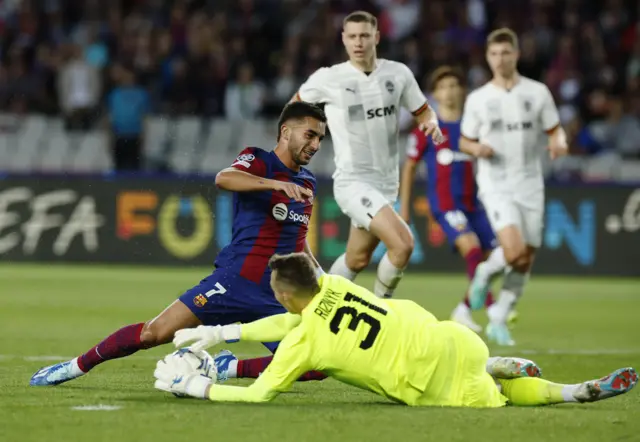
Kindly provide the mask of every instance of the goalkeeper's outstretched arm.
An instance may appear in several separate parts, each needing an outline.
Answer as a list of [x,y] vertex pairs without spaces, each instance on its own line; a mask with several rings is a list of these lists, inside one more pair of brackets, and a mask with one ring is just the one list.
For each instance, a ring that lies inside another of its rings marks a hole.
[[289,313],[285,313],[271,316],[245,324],[236,324],[223,327],[225,337],[227,341],[234,340],[265,342],[273,342],[283,340],[287,334],[301,322],[301,315]]
[[288,313],[268,317],[246,324],[232,324],[224,326],[206,326],[202,325],[195,328],[178,330],[175,334],[173,341],[175,346],[179,348],[187,345],[191,345],[191,349],[195,352],[201,351],[224,342],[230,343],[237,342],[241,340],[247,341],[270,342],[280,341],[294,328],[300,323],[301,319],[300,315]]
[[275,398],[279,393],[289,390],[294,382],[303,374],[313,368],[310,358],[311,352],[311,347],[303,327],[297,327],[287,335],[280,345],[273,359],[267,368],[253,384],[248,387],[230,386],[210,384],[205,393],[205,397],[213,401],[254,402],[267,402]]

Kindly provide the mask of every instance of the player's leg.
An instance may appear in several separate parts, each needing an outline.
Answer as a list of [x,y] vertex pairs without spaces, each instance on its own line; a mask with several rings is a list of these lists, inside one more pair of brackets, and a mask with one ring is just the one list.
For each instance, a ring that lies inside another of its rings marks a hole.
[[180,329],[194,327],[200,324],[199,320],[184,303],[178,300],[173,303],[159,315],[150,321],[143,323],[132,324],[119,329],[83,354],[71,360],[44,368],[35,373],[30,381],[30,385],[39,386],[56,385],[76,378],[85,374],[98,365],[107,361],[128,356],[142,349],[146,349],[170,342],[173,338],[175,332]]
[[[483,259],[483,255],[478,238],[473,232],[469,231],[456,236],[455,243],[455,247],[458,251],[461,257],[465,260],[467,276],[471,280],[475,273],[477,267]],[[471,313],[471,309],[469,304],[468,293],[465,293],[465,297],[455,308],[451,315],[451,319],[468,327],[476,332],[480,332],[483,328],[473,320]]]
[[[497,301],[487,311],[490,321],[486,331],[489,339],[501,345],[514,345],[507,324],[507,319],[517,299],[521,293],[524,285],[524,279],[518,281],[518,276],[523,274],[529,263],[527,262],[528,250],[523,233],[524,227],[523,215],[520,209],[510,197],[503,195],[490,195],[483,198],[484,203],[492,225],[497,233],[498,240],[504,252],[505,260],[510,267],[506,272],[502,290]],[[480,291],[471,291],[470,296],[470,301],[472,308],[477,308],[483,304],[485,299],[479,296]]]
[[[529,270],[533,262],[533,258],[535,254],[535,249],[525,246],[525,257],[517,267],[511,266],[505,270],[502,286],[496,302],[487,309],[487,313],[489,321],[486,331],[488,338],[500,345],[505,345],[510,346],[515,344],[511,336],[508,326],[509,317],[523,293],[524,287],[529,277]],[[511,226],[507,229],[511,230]]]
[[[527,265],[516,268],[512,267],[508,267],[504,274],[502,287],[497,300],[487,311],[490,321],[490,326],[495,330],[491,333],[488,329],[488,334],[504,335],[503,331],[495,332],[496,327],[501,329],[504,328],[508,321],[524,291],[524,287],[529,278],[531,267],[534,261],[536,248],[527,245],[526,252]],[[495,339],[499,344],[506,345],[510,345],[508,339],[503,339],[496,337]]]
[[[344,261],[348,269],[355,272],[362,270],[369,262],[379,240],[385,244],[387,251],[378,265],[376,282],[374,286],[374,293],[380,297],[386,296],[390,297],[401,279],[404,269],[408,263],[413,249],[413,236],[408,226],[392,208],[390,201],[394,199],[392,195],[384,196],[381,191],[368,184],[360,183],[346,185],[334,184],[334,195],[342,211],[351,218],[352,222],[356,227],[365,229],[351,229]],[[339,263],[343,260],[339,258],[330,272],[345,275],[339,271]]]
[[[484,305],[488,307],[493,304],[492,294],[489,289],[491,284],[496,277],[503,273],[506,267],[506,263],[503,250],[498,244],[490,222],[484,210],[479,210],[468,214],[469,222],[479,241],[485,259],[477,265],[469,289],[469,303],[472,308],[482,308],[481,302],[484,300]],[[475,300],[479,303],[475,305],[470,301]]]
[[638,373],[631,367],[619,369],[602,378],[577,384],[559,384],[538,378],[498,379],[502,394],[508,398],[511,405],[526,406],[546,405],[573,402],[593,402],[613,397],[630,391],[638,382]]
[[373,208],[372,194],[376,200],[376,204],[380,204],[380,198],[376,197],[379,193],[369,185],[361,183],[340,183],[334,181],[334,196],[342,212],[351,219],[351,226],[347,243],[346,252],[337,258],[330,268],[328,273],[342,276],[353,281],[359,273],[367,267],[380,240],[374,235],[368,232],[369,224],[379,207]]
[[[460,254],[466,262],[467,275],[471,279],[475,273],[478,264],[482,261],[483,257],[480,241],[472,229],[472,225],[463,211],[459,210],[453,210],[446,212],[433,212],[432,215],[434,219],[442,229],[445,234],[447,239],[453,250]],[[465,294],[465,298],[456,307],[452,312],[451,319],[468,327],[476,332],[480,332],[483,328],[473,320],[467,296]]]
[[395,211],[391,206],[387,204],[379,209],[371,221],[369,231],[383,242],[387,249],[378,266],[374,289],[374,293],[379,297],[392,297],[393,293],[397,287],[409,262],[414,246],[414,239],[409,227],[406,223]]
[[357,275],[367,267],[380,240],[368,231],[352,222],[349,234],[345,253],[338,257],[331,267],[328,273],[342,276],[350,280],[354,280]]
[[[491,261],[501,265],[515,267],[522,266],[522,261],[526,253],[526,245],[522,230],[523,223],[520,211],[510,197],[502,194],[484,195],[482,199],[492,230],[496,232],[500,247],[496,251],[494,256],[493,252],[489,257]],[[470,292],[470,302],[472,309],[479,309],[484,305],[488,291],[488,284],[482,284],[482,288],[477,286],[481,285],[472,284]],[[484,269],[481,269],[480,274],[485,275]],[[478,219],[478,223],[482,224],[482,219]]]
[[509,317],[523,293],[524,287],[530,276],[530,272],[533,265],[537,248],[541,245],[542,237],[543,213],[542,204],[530,206],[525,206],[520,203],[516,203],[515,208],[518,212],[520,221],[519,229],[514,229],[512,225],[506,229],[506,236],[517,237],[515,240],[520,248],[524,242],[524,251],[516,262],[511,262],[511,266],[505,273],[502,289],[498,300],[488,311],[490,325],[487,331],[489,336],[501,345],[510,345],[514,341],[508,338],[507,323]]

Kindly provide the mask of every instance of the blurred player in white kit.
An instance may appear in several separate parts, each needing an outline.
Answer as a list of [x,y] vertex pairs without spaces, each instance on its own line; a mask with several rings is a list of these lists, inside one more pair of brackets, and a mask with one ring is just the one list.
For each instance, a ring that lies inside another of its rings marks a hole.
[[426,135],[431,136],[436,145],[443,141],[437,118],[408,67],[401,63],[377,58],[376,47],[380,38],[376,17],[364,11],[356,11],[344,18],[342,39],[350,60],[333,66],[319,69],[308,78],[293,99],[316,103],[324,103],[335,151],[334,196],[341,209],[352,221],[346,252],[335,261],[329,272],[352,280],[370,263],[373,252],[381,240],[388,249],[378,266],[374,292],[378,297],[391,297],[401,278],[413,250],[413,236],[408,226],[393,209],[399,191],[399,109],[401,105],[411,112]]
[[[540,247],[542,239],[544,208],[544,185],[541,158],[542,147],[546,145],[552,159],[567,153],[566,135],[560,124],[558,112],[547,85],[520,75],[516,67],[519,55],[517,35],[508,28],[494,30],[487,38],[487,60],[493,75],[493,80],[469,94],[464,107],[461,129],[460,150],[478,157],[477,176],[479,195],[504,252],[507,267],[499,300],[488,309],[490,322],[486,329],[487,337],[501,345],[514,345],[506,324],[508,316],[521,296],[532,266],[536,250]],[[470,289],[470,304],[473,309],[482,307],[492,278],[499,272],[480,263]]]

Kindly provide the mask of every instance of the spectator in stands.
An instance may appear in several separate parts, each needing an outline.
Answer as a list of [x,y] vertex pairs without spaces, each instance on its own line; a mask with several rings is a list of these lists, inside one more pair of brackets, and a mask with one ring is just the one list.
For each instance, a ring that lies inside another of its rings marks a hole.
[[60,70],[58,77],[58,95],[60,102],[60,107],[64,113],[66,126],[69,130],[88,130],[92,123],[101,98],[102,80],[97,70],[84,60],[82,47],[75,45],[67,47],[66,61]]
[[87,29],[88,35],[87,39],[88,41],[84,51],[85,58],[88,64],[97,69],[100,70],[104,68],[109,60],[108,49],[104,42],[100,39],[98,26],[94,24]]
[[9,92],[9,107],[11,112],[22,114],[31,109],[38,109],[37,94],[39,89],[39,82],[37,77],[32,71],[28,70],[24,59],[24,55],[21,52],[17,52],[11,56],[11,60],[9,66],[9,81],[11,85]]
[[41,44],[37,49],[33,66],[33,70],[39,80],[39,88],[37,96],[39,105],[37,110],[46,114],[56,114],[58,110],[57,103],[56,79],[58,74],[58,58],[57,54],[49,44]]
[[257,118],[260,114],[264,103],[265,94],[264,87],[254,78],[253,67],[248,61],[240,65],[236,78],[227,87],[225,99],[225,114],[227,118],[235,120],[248,120]]
[[140,170],[142,165],[142,149],[144,138],[144,121],[150,110],[150,98],[148,92],[143,88],[136,84],[134,72],[122,66],[116,66],[113,71],[114,80],[117,85],[109,94],[107,100],[107,106],[112,136],[112,146],[113,162],[117,171],[125,171]]
[[623,99],[619,97],[615,97],[610,103],[609,117],[607,121],[609,133],[609,138],[615,150],[621,155],[626,158],[640,159],[640,120],[635,116],[629,113],[625,112]]
[[301,81],[295,76],[295,67],[292,61],[288,60],[285,60],[281,63],[278,75],[271,90],[271,94],[269,100],[270,113],[273,115],[277,115],[281,112],[282,108],[291,98],[296,93]]
[[182,58],[176,58],[171,65],[171,71],[167,96],[168,100],[164,107],[167,112],[172,115],[184,115],[194,113],[196,109],[195,89],[187,76],[187,64]]
[[[115,90],[132,89],[139,96],[146,96],[144,110],[132,109],[135,116],[146,115],[151,103],[161,103],[160,111],[182,114],[240,119],[268,117],[279,114],[282,105],[305,78],[320,67],[345,60],[340,41],[342,18],[353,9],[364,9],[377,14],[383,35],[379,56],[404,61],[420,79],[440,64],[455,63],[466,71],[469,92],[485,83],[489,78],[484,54],[484,34],[502,25],[512,26],[521,37],[520,71],[548,84],[557,102],[563,123],[572,125],[576,151],[588,156],[611,152],[637,158],[640,142],[636,134],[640,105],[640,55],[640,22],[636,0],[589,1],[585,0],[335,0],[242,0],[226,2],[211,0],[145,0],[109,2],[95,0],[0,1],[0,109],[20,114],[27,112],[62,113],[69,128],[87,128],[96,109],[106,108],[112,118],[113,102],[101,94],[103,80],[98,72],[116,62],[129,66],[136,81],[126,88],[119,82]],[[617,112],[618,103],[608,104],[611,94],[631,99],[626,113]],[[411,119],[402,113],[403,131],[411,126]],[[132,126],[143,125],[135,117]]]

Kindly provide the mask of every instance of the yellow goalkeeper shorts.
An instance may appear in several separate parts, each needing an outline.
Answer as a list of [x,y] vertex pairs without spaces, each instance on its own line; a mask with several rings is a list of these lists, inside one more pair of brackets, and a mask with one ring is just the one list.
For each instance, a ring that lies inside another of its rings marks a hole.
[[437,358],[437,365],[430,378],[423,393],[415,405],[449,406],[487,408],[504,407],[508,399],[501,395],[494,380],[486,371],[486,363],[489,356],[489,351],[486,345],[478,335],[466,327],[455,322],[449,321],[443,321],[432,327],[430,341],[434,342],[439,341],[437,346],[430,346],[439,353],[433,356]]

